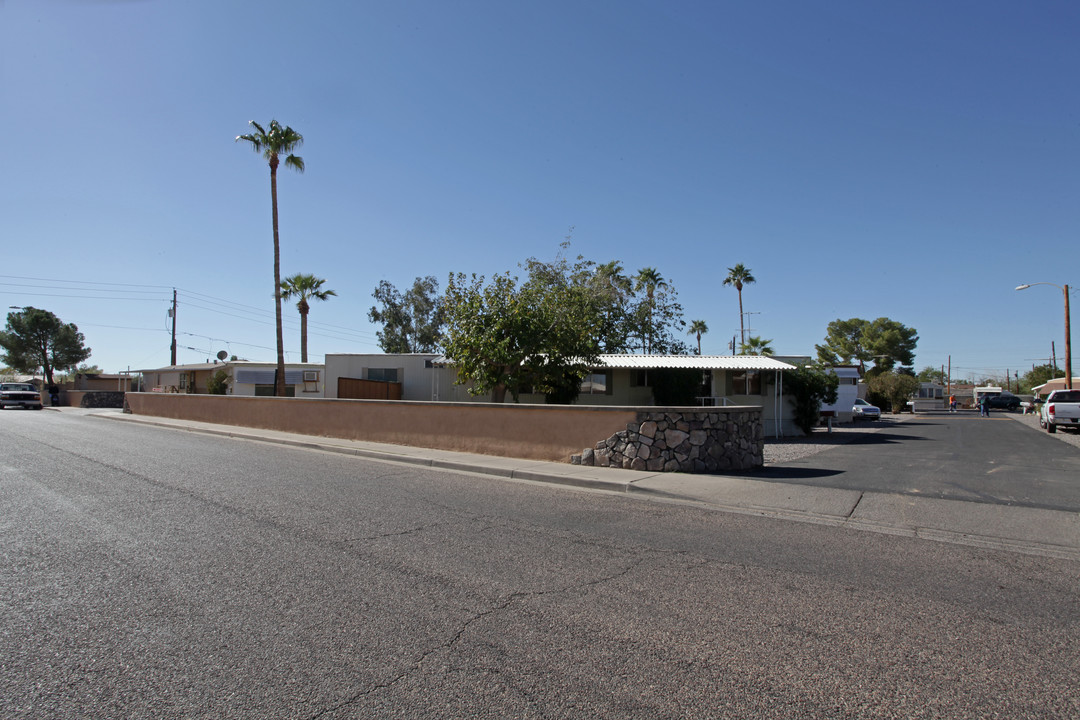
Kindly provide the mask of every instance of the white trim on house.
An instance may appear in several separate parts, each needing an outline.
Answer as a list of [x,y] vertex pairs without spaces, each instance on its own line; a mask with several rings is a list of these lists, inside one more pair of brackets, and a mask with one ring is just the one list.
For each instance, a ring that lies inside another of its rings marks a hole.
[[795,370],[796,366],[765,356],[746,355],[732,356],[643,355],[621,354],[607,354],[599,356],[602,367],[640,369],[669,368],[715,370]]

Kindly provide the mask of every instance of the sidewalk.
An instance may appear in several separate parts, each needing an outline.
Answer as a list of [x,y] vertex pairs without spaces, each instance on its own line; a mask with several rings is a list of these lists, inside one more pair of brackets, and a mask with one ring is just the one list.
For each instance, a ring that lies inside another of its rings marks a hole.
[[826,488],[757,480],[751,477],[642,472],[527,460],[294,434],[250,428],[123,414],[119,410],[84,411],[68,408],[50,408],[62,412],[78,412],[95,417],[358,456],[374,460],[494,476],[514,480],[559,484],[592,490],[625,493],[633,497],[658,502],[691,504],[723,511],[771,517],[1067,559],[1080,560],[1080,513],[872,492]]

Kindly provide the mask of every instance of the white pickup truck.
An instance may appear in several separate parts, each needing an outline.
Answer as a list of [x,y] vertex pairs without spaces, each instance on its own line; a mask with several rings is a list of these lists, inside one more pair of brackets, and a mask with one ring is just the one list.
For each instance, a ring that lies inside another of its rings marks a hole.
[[1044,428],[1050,433],[1054,433],[1059,426],[1080,429],[1080,390],[1055,390],[1049,394],[1040,411],[1040,426]]

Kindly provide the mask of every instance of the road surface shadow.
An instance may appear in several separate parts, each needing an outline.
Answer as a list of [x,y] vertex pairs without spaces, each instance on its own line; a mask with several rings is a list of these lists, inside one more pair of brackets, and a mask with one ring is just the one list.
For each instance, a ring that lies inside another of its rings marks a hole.
[[722,473],[726,475],[732,475],[754,479],[786,481],[832,477],[844,474],[845,471],[810,467],[794,467],[783,465],[773,465],[739,473],[735,472]]

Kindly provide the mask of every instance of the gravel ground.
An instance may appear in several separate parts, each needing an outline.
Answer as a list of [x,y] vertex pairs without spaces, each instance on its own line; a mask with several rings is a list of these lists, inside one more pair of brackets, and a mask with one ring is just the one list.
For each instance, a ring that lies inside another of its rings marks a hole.
[[764,459],[766,465],[788,462],[811,456],[837,446],[849,443],[865,435],[877,432],[903,422],[913,416],[909,415],[893,416],[884,414],[881,421],[862,421],[850,424],[835,425],[831,433],[825,428],[816,428],[810,437],[796,436],[781,439],[765,438]]

